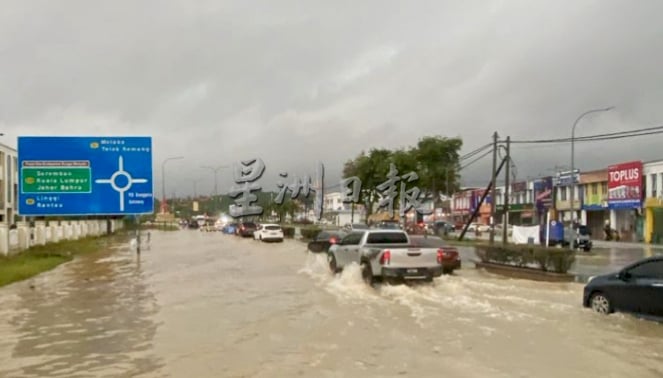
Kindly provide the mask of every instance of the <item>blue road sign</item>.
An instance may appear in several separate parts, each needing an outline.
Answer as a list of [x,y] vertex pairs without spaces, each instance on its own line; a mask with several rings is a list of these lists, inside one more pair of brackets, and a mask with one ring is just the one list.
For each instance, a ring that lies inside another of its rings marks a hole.
[[18,156],[19,194],[18,213],[23,216],[110,215],[141,214],[153,213],[154,204],[152,170],[152,148],[151,137],[18,137]]

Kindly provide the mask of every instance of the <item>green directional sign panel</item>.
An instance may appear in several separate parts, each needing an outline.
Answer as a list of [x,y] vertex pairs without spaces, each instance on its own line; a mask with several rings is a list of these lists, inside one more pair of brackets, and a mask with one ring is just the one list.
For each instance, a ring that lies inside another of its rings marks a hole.
[[22,171],[22,192],[25,193],[91,193],[91,170],[89,161],[26,161],[21,169]]

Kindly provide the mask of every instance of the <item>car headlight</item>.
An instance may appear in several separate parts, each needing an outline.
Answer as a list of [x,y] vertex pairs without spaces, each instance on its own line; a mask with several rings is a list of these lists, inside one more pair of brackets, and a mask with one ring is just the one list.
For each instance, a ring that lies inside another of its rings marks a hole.
[[597,277],[595,276],[590,276],[587,282],[588,283],[589,283],[595,278]]

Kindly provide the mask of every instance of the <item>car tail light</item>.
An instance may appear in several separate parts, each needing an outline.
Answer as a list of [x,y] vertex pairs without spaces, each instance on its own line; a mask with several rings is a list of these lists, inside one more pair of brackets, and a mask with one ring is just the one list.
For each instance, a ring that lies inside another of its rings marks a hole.
[[440,249],[437,250],[437,261],[440,265],[441,264],[444,258],[444,250],[440,248]]
[[385,250],[380,258],[380,264],[382,265],[386,265],[390,264],[391,257],[391,253],[389,250]]
[[329,241],[332,245],[337,243],[338,241],[336,237],[331,237]]

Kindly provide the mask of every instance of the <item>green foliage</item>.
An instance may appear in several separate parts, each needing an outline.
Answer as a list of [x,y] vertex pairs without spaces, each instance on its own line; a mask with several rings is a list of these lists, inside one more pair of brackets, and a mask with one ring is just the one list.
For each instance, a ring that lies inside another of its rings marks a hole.
[[309,240],[314,238],[322,229],[320,228],[302,228],[300,229],[302,237]]
[[462,140],[459,138],[449,138],[437,136],[433,137],[425,137],[419,140],[417,147],[414,151],[416,158],[419,163],[418,170],[419,180],[418,185],[427,190],[432,194],[433,198],[439,198],[439,192],[451,193],[458,188],[459,152],[462,146]]
[[502,246],[500,245],[482,245],[476,247],[476,255],[484,262],[511,265],[519,267],[528,267],[534,264],[543,271],[559,273],[567,273],[575,261],[575,252],[567,249],[549,248],[526,245],[521,246],[515,245]]
[[375,188],[386,180],[386,176],[389,170],[392,154],[391,150],[383,149],[371,149],[367,155],[364,151],[353,160],[346,162],[344,168],[344,178],[354,177],[358,177],[362,184],[359,199],[360,203],[366,204],[367,208],[367,217],[371,214],[373,205],[378,199],[378,193]]
[[390,150],[384,149],[371,149],[368,153],[363,152],[353,159],[345,163],[343,173],[345,178],[356,176],[363,182],[359,202],[367,205],[368,216],[370,216],[373,205],[380,197],[375,188],[386,181],[391,162],[395,165],[401,175],[414,171],[420,177],[417,181],[412,183],[434,198],[439,198],[439,192],[451,193],[459,187],[459,152],[462,146],[462,140],[458,138],[448,138],[439,136],[429,137],[421,138],[416,147],[405,149]]
[[283,234],[284,232],[284,237],[289,238],[294,238],[295,231],[295,227],[291,226],[282,226]]

